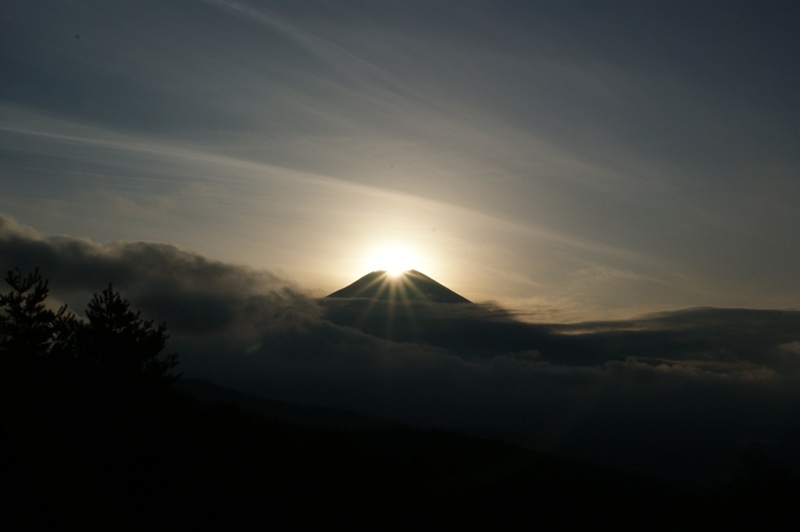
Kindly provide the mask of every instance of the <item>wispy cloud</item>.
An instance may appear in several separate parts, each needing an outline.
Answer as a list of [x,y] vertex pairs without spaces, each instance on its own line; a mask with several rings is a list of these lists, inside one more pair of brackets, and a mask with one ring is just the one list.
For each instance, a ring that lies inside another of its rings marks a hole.
[[707,4],[678,9],[672,5],[608,5],[588,13],[559,5],[492,3],[273,3],[221,0],[187,4],[153,3],[142,9],[116,3],[92,5],[79,1],[52,8],[36,2],[13,2],[0,24],[10,45],[0,50],[0,66],[7,75],[0,93],[0,209],[41,228],[103,240],[127,239],[177,242],[211,256],[282,270],[329,292],[359,273],[357,254],[386,240],[401,240],[428,255],[436,276],[471,290],[471,298],[561,301],[621,314],[680,305],[793,306],[799,296],[792,281],[800,256],[792,230],[798,223],[796,60],[788,51],[798,47],[791,6],[738,4],[723,12]]

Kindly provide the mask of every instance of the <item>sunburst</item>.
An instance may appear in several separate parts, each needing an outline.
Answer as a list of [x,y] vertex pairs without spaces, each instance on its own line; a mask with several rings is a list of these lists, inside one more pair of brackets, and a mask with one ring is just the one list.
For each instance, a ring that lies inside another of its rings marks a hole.
[[371,256],[369,260],[369,266],[371,270],[385,270],[391,277],[396,277],[406,271],[419,268],[419,258],[414,252],[405,246],[395,245],[386,245],[377,249]]

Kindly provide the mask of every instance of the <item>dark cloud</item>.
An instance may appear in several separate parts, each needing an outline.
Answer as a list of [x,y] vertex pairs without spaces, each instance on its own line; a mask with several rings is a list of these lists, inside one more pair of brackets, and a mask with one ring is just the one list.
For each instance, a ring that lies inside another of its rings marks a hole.
[[790,363],[780,346],[795,341],[800,330],[800,311],[701,308],[681,310],[646,316],[637,319],[571,324],[531,324],[514,319],[513,314],[498,307],[468,304],[440,305],[414,301],[399,305],[384,302],[359,299],[331,299],[324,302],[326,318],[338,324],[354,327],[385,339],[434,345],[466,355],[491,358],[499,354],[523,354],[558,365],[601,365],[608,362],[633,359],[650,364],[682,364],[714,371],[730,371],[753,364],[770,367]]
[[172,245],[155,243],[124,242],[101,245],[89,241],[65,237],[45,237],[0,215],[0,257],[6,269],[14,267],[26,272],[38,267],[49,279],[56,295],[81,308],[81,298],[112,283],[133,302],[150,315],[169,322],[173,329],[200,332],[222,327],[235,320],[252,313],[253,304],[249,301],[255,294],[291,292],[291,283],[267,272],[214,261]]
[[167,321],[171,335],[168,349],[179,352],[182,370],[188,377],[198,377],[278,399],[353,409],[362,413],[435,426],[503,431],[504,435],[616,466],[676,476],[698,477],[724,474],[749,440],[765,441],[787,464],[797,464],[796,447],[800,433],[796,419],[800,401],[795,391],[800,379],[800,312],[702,308],[663,313],[630,320],[573,324],[530,324],[515,320],[512,314],[490,305],[410,303],[402,306],[360,299],[320,300],[307,296],[298,286],[267,272],[214,261],[171,245],[148,243],[114,243],[105,245],[64,237],[47,237],[0,216],[0,264],[5,269],[38,267],[51,282],[54,297],[82,310],[90,295],[112,281],[135,306],[157,321]]

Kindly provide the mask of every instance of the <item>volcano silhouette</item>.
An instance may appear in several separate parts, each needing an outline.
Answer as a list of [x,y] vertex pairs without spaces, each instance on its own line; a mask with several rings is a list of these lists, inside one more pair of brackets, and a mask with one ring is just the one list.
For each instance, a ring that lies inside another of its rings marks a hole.
[[370,272],[353,283],[327,296],[329,298],[361,298],[381,301],[396,302],[422,301],[433,303],[470,303],[470,301],[427,276],[415,270],[406,271],[394,276],[384,270]]
[[324,318],[337,325],[353,328],[374,336],[395,341],[422,344],[450,349],[456,353],[471,356],[493,355],[498,352],[513,352],[542,346],[542,328],[517,321],[509,314],[501,309],[476,304],[416,270],[409,270],[395,277],[384,271],[374,271],[321,300]]

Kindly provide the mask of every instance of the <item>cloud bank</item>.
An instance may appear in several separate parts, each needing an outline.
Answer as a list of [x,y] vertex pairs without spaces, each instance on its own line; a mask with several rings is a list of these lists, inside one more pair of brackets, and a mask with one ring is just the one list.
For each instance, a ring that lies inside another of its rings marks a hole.
[[527,323],[515,319],[512,312],[488,306],[452,305],[407,306],[399,309],[360,300],[331,301],[312,298],[292,282],[268,272],[212,260],[172,245],[140,242],[96,243],[75,238],[47,236],[0,216],[0,267],[25,271],[38,267],[50,283],[54,301],[67,302],[73,311],[83,309],[91,294],[110,282],[149,318],[167,322],[171,336],[167,349],[178,352],[184,374],[282,400],[344,408],[416,424],[491,431],[611,465],[646,472],[701,478],[725,473],[745,446],[756,441],[786,464],[798,464],[794,451],[800,434],[796,418],[800,403],[796,392],[800,377],[800,312],[703,308],[687,309],[644,316],[637,319],[573,324]]

